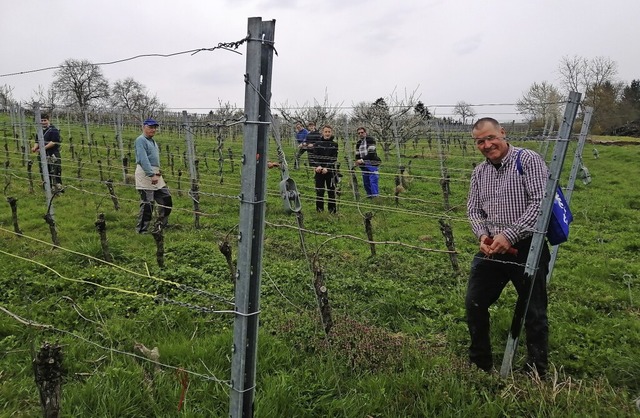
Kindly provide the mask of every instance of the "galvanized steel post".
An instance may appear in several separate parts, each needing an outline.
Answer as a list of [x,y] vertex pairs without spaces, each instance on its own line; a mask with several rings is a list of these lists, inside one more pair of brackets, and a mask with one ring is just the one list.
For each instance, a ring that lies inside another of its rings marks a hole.
[[534,285],[536,272],[538,268],[547,229],[551,215],[554,200],[574,121],[578,110],[581,94],[577,92],[570,92],[562,123],[560,127],[557,141],[555,142],[553,156],[550,165],[550,176],[546,185],[545,195],[541,203],[539,215],[537,219],[524,271],[524,275],[530,278],[529,290],[524,300],[519,297],[511,324],[500,373],[501,377],[507,377],[511,372],[521,330],[524,324],[529,302]]
[[266,202],[266,179],[269,123],[270,119],[271,77],[275,20],[263,22],[261,18],[255,17],[248,20],[248,30],[245,84],[245,116],[241,184],[238,264],[236,276],[235,311],[231,380],[230,411],[229,416],[236,418],[253,417],[253,405],[256,381],[258,325],[260,306],[259,301],[262,263]]

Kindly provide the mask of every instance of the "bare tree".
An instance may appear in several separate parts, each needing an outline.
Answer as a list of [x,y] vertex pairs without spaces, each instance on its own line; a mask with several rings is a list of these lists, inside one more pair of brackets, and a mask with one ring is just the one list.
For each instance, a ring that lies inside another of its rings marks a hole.
[[597,88],[614,79],[618,72],[618,67],[616,62],[607,57],[598,56],[592,59],[588,64],[587,81],[590,86]]
[[458,101],[453,110],[453,114],[460,116],[462,120],[463,125],[465,125],[467,118],[472,118],[476,116],[476,112],[470,104],[464,101]]
[[581,108],[588,106],[593,107],[592,131],[603,131],[608,124],[604,120],[611,111],[606,108],[612,101],[612,97],[618,97],[621,92],[622,86],[614,79],[618,72],[617,63],[609,58],[600,56],[590,59],[578,56],[569,57],[565,56],[561,59],[558,69],[562,83],[567,91],[578,91],[583,93]]
[[290,107],[287,102],[277,107],[276,109],[287,123],[293,126],[296,122],[300,122],[304,124],[309,121],[314,121],[319,128],[326,124],[335,124],[338,113],[342,103],[332,105],[329,101],[328,95],[325,90],[325,96],[322,103],[321,103],[314,99],[312,106],[307,103],[301,106],[297,105],[293,107]]
[[53,88],[57,90],[67,105],[79,107],[81,111],[87,110],[90,105],[97,100],[109,97],[109,83],[98,66],[86,60],[67,59],[63,62],[58,70],[54,74]]
[[585,57],[575,56],[571,57],[567,56],[563,56],[558,67],[558,71],[560,75],[560,80],[567,93],[574,91],[577,92],[584,92],[588,65],[588,61]]
[[226,122],[240,119],[242,117],[244,110],[236,105],[229,102],[223,102],[219,99],[218,101],[219,107],[215,109],[215,113],[212,109],[208,115],[208,119],[218,121],[224,121]]
[[[219,99],[218,101],[219,105],[217,109],[211,110],[206,118],[206,122],[221,125],[229,124],[231,122],[241,120],[244,115],[244,109],[238,107],[234,103],[233,105],[228,101],[224,103]],[[222,130],[216,131],[216,135],[222,133],[227,137],[232,139],[242,134],[242,125],[236,124]]]
[[586,76],[585,97],[583,101],[585,106],[592,106],[594,110],[595,121],[597,124],[599,116],[598,113],[602,110],[603,104],[607,102],[607,97],[610,96],[613,87],[614,91],[617,87],[623,88],[616,82],[615,77],[618,71],[616,62],[606,57],[595,57],[589,63]]
[[57,107],[60,99],[60,95],[58,91],[51,85],[46,90],[42,85],[38,85],[38,88],[34,90],[30,100],[32,102],[36,102],[40,103],[42,108],[49,112],[53,112]]
[[356,124],[366,125],[368,130],[382,146],[387,160],[392,146],[397,146],[405,143],[415,138],[423,127],[423,121],[431,117],[430,112],[420,105],[415,90],[409,94],[405,91],[404,97],[399,97],[395,91],[385,98],[380,98],[372,103],[358,103],[353,110],[353,119]]
[[617,63],[609,58],[600,56],[590,59],[578,56],[569,57],[564,55],[561,60],[558,69],[560,76],[561,82],[567,93],[573,91],[583,92],[584,96],[581,105],[594,107],[594,117],[597,118],[597,114],[600,107],[600,99],[599,94],[605,92],[602,88],[607,82],[611,83],[615,83],[615,77],[618,71]]
[[152,116],[159,110],[162,105],[159,101],[156,95],[152,95],[145,86],[132,78],[133,77],[129,77],[115,82],[111,90],[111,95],[110,102],[113,107],[117,107],[125,109],[128,113],[141,121],[148,117]]
[[529,120],[533,122],[538,121],[545,121],[550,118],[558,116],[560,111],[562,98],[558,89],[550,83],[545,80],[540,83],[534,82],[526,93],[516,103],[516,109],[521,113],[527,116]]
[[13,96],[13,87],[10,86],[6,84],[0,86],[0,109],[8,109],[12,102],[14,101]]

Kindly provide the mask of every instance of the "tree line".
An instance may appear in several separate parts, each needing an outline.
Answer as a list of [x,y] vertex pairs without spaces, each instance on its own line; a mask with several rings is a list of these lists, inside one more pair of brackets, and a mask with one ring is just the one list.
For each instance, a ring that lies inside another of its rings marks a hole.
[[559,86],[547,81],[534,82],[517,102],[516,108],[532,122],[546,125],[561,120],[564,99],[570,91],[577,91],[583,94],[581,105],[582,111],[586,106],[594,108],[590,130],[594,134],[629,136],[640,137],[640,80],[633,80],[628,83],[616,79],[618,67],[616,62],[606,57],[587,58],[580,56],[563,56],[558,65]]
[[[142,120],[166,109],[166,105],[159,100],[156,94],[152,94],[143,84],[130,77],[110,83],[104,75],[100,66],[94,64],[87,60],[67,59],[58,67],[53,76],[53,82],[46,88],[40,85],[33,93],[29,102],[38,102],[43,110],[51,113],[61,107],[76,109],[83,112],[93,109],[105,109],[109,108],[122,109],[127,115],[136,119]],[[5,109],[12,101],[12,88],[4,84],[0,89],[0,103]]]
[[[516,108],[532,126],[558,126],[562,116],[564,103],[569,92],[578,91],[583,94],[582,109],[588,106],[593,108],[591,132],[595,134],[640,136],[640,79],[627,83],[617,80],[618,67],[616,62],[606,57],[587,58],[579,56],[564,56],[557,66],[558,85],[546,81],[534,82],[516,103]],[[34,91],[30,101],[40,103],[43,110],[51,112],[60,107],[72,108],[83,112],[93,109],[122,109],[130,119],[141,121],[148,117],[166,113],[166,106],[141,83],[130,77],[109,83],[99,66],[86,60],[67,59],[55,70],[53,83],[47,88],[40,86]],[[428,108],[418,99],[415,91],[399,96],[395,90],[389,96],[380,98],[370,103],[361,102],[354,106],[352,116],[358,121],[369,126],[372,133],[382,140],[382,144],[387,152],[394,142],[403,143],[411,139],[414,135],[416,128],[432,118]],[[330,122],[334,124],[338,121],[340,105],[330,105],[326,97],[323,104],[314,101],[314,105],[291,109],[286,103],[277,109],[285,120],[290,122],[314,120],[320,125]],[[476,115],[473,105],[459,100],[453,109],[453,117],[436,119],[448,124],[473,122]],[[12,87],[5,85],[0,87],[0,104],[7,108],[7,104],[12,102]],[[237,117],[241,111],[230,106],[221,104],[227,117]]]

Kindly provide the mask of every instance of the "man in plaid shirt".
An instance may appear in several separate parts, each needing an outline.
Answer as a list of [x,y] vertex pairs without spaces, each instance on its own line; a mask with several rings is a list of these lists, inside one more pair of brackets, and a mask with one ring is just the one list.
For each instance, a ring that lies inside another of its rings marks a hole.
[[[524,278],[524,268],[549,173],[544,160],[534,151],[523,149],[520,158],[523,169],[521,175],[516,168],[516,155],[521,149],[507,143],[505,129],[493,118],[481,118],[474,124],[472,134],[477,148],[486,158],[485,162],[477,165],[472,174],[467,206],[467,212],[473,231],[479,242],[479,250],[472,262],[465,303],[467,319],[471,340],[469,351],[470,361],[484,371],[492,371],[493,365],[490,336],[490,321],[489,307],[496,302],[507,283],[511,280],[520,298],[526,299],[530,283]],[[550,256],[548,247],[545,243],[542,253],[525,321],[525,326],[528,354],[525,370],[545,374],[548,367],[548,328],[546,278]]]

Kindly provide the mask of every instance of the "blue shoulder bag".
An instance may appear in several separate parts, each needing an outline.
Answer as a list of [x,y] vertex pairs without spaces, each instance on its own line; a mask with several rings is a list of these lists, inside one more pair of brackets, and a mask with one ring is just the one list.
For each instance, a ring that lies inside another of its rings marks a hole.
[[[568,204],[566,201],[562,192],[561,187],[558,186],[556,190],[552,211],[546,235],[548,240],[551,245],[558,245],[568,240],[569,232],[569,225],[572,221],[573,217]],[[518,151],[516,158],[516,168],[519,174],[524,175],[520,156],[522,149]]]

